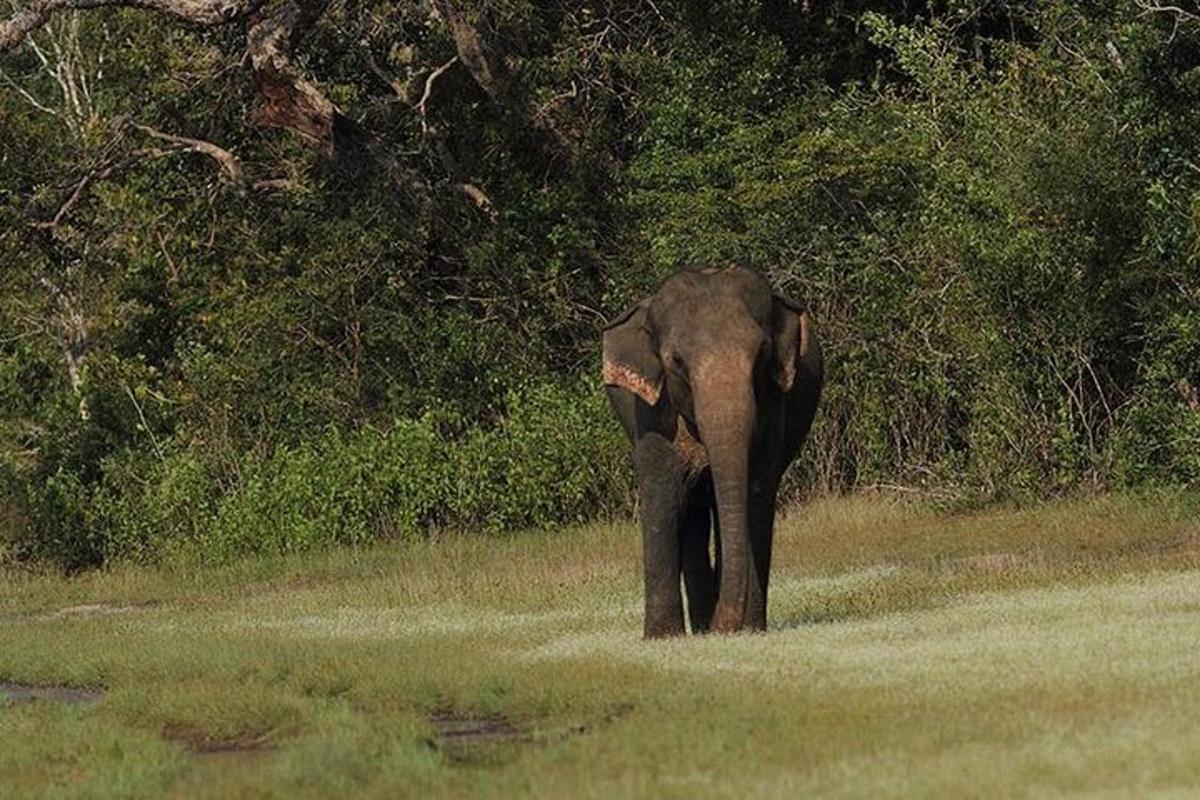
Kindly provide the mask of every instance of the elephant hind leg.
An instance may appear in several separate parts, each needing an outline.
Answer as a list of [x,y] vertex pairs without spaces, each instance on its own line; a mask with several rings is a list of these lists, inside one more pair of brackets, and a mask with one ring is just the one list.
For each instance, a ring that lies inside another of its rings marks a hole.
[[691,495],[681,528],[681,563],[690,627],[693,634],[706,632],[710,627],[717,596],[717,578],[710,550],[713,504],[710,490],[700,485]]

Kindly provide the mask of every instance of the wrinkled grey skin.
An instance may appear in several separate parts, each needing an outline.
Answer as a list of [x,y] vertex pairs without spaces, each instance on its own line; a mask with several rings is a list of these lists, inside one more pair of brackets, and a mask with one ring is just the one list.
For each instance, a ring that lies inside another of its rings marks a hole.
[[[624,313],[606,328],[604,335],[604,378],[612,407],[632,442],[642,518],[645,580],[645,637],[675,636],[685,632],[680,580],[682,574],[692,632],[764,630],[776,500],[780,479],[805,439],[813,419],[823,384],[823,357],[808,313],[791,301],[775,295],[761,274],[739,267],[682,270],[667,280],[658,292]],[[715,562],[710,555],[710,537],[716,529]]]

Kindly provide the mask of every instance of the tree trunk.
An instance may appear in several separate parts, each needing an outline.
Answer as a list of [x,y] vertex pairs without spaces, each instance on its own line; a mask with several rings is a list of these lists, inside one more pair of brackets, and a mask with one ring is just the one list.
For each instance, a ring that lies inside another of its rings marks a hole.
[[53,319],[58,332],[59,344],[64,360],[70,385],[78,401],[78,411],[80,419],[86,421],[91,417],[86,397],[83,393],[82,373],[88,346],[88,335],[85,318],[79,306],[64,289],[49,278],[44,275],[38,279],[42,286],[48,290],[54,299],[57,311]]

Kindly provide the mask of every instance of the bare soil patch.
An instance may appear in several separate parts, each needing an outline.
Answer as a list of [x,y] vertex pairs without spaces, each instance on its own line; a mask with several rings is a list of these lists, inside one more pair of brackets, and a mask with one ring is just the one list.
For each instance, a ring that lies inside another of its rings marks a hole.
[[506,746],[532,742],[531,735],[523,732],[507,718],[498,714],[472,714],[458,713],[447,710],[437,710],[428,717],[435,729],[435,734],[431,744],[453,764],[462,765],[480,765],[505,761]]
[[541,746],[587,733],[617,720],[632,711],[632,704],[622,703],[612,707],[599,717],[589,721],[557,727],[541,728],[533,721],[518,722],[499,714],[469,713],[440,709],[431,713],[428,718],[436,731],[430,744],[453,764],[461,766],[482,766],[505,763],[515,757],[522,746]]
[[269,755],[276,749],[269,745],[262,736],[245,736],[230,738],[214,738],[199,729],[186,725],[170,725],[163,730],[164,738],[182,745],[190,756],[209,762],[218,762],[259,758]]
[[72,704],[82,704],[97,701],[105,693],[101,690],[61,685],[49,686],[40,686],[11,682],[0,682],[0,698],[4,698],[13,703],[30,702],[38,700],[47,700]]

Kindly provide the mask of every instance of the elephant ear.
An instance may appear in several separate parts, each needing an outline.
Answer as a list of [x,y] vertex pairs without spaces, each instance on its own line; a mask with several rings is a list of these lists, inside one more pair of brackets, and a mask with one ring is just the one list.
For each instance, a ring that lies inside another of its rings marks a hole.
[[784,393],[790,391],[794,383],[798,364],[808,356],[814,343],[810,326],[810,319],[804,307],[790,298],[775,295],[773,307],[774,368],[773,378]]
[[648,325],[646,309],[644,303],[635,306],[621,315],[606,327],[603,336],[603,380],[606,385],[622,388],[631,392],[651,406],[656,405],[660,397],[663,383],[663,370],[654,349]]

